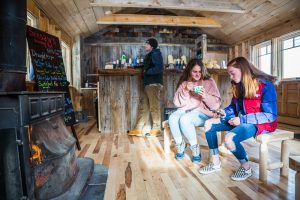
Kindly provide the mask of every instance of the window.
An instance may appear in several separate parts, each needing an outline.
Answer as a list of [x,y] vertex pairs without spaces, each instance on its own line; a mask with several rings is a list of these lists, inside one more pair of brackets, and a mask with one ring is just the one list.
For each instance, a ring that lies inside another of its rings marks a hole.
[[69,81],[72,85],[71,74],[71,62],[70,47],[63,41],[61,41],[61,46],[62,56],[64,64],[66,74],[68,82]]
[[300,54],[300,31],[287,35],[282,37],[281,46],[282,72],[282,78],[291,78],[300,77],[300,58],[299,60]]
[[263,71],[268,74],[272,74],[272,69],[271,65],[272,61],[271,52],[271,41],[267,41],[254,46],[254,62],[255,66],[256,66]]
[[[27,66],[26,80],[32,81],[34,78],[34,73],[32,64],[29,50],[27,42],[26,43],[27,48],[26,59],[26,68]],[[27,25],[34,27],[37,27],[37,22],[36,17],[35,17],[29,12],[27,12]]]

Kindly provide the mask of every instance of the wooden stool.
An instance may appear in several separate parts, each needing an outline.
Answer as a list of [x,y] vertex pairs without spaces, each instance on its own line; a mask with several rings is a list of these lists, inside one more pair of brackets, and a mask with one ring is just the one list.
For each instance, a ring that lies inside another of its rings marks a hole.
[[289,162],[290,168],[296,171],[295,178],[295,199],[300,199],[300,190],[299,192],[300,184],[300,156],[293,156],[289,157]]
[[164,146],[164,152],[165,154],[169,154],[170,153],[171,137],[169,125],[168,120],[164,121],[162,123],[163,130]]
[[284,141],[284,150],[282,150],[281,155],[282,155],[283,163],[288,163],[282,167],[284,168],[281,168],[281,175],[288,177],[289,167],[289,157],[291,153],[300,156],[300,140],[297,140],[293,139],[295,140],[290,140]]
[[[294,132],[283,130],[277,129],[273,132],[268,134],[262,134],[256,137],[255,140],[260,144],[259,153],[259,159],[251,157],[248,159],[253,162],[259,163],[259,178],[262,182],[267,180],[267,170],[270,170],[280,168],[284,168],[288,166],[288,162],[285,158],[287,146],[285,142],[294,138]],[[268,163],[268,143],[276,142],[277,141],[281,141],[281,162],[276,162]]]

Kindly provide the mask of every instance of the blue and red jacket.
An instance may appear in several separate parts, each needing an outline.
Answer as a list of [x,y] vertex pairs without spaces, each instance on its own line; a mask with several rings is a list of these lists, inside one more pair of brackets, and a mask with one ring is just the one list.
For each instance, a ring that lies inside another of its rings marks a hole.
[[270,82],[262,79],[259,83],[259,88],[257,91],[255,96],[250,98],[243,98],[243,107],[244,108],[239,108],[237,98],[233,97],[230,105],[224,109],[226,114],[226,119],[238,116],[239,110],[243,109],[244,115],[239,115],[241,124],[244,123],[251,124],[255,124],[257,128],[256,136],[264,132],[272,132],[276,130],[277,126],[277,98],[275,86]]

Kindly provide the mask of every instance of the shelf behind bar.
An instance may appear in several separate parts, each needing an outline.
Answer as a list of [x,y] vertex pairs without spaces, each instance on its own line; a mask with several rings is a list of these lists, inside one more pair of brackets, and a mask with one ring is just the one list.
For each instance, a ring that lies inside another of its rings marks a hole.
[[[97,76],[118,76],[135,75],[139,75],[142,73],[142,69],[100,69],[99,68],[98,73],[92,74],[87,74],[88,77]],[[208,71],[210,74],[223,75],[227,75],[227,69],[208,69]],[[172,74],[176,74],[180,75],[182,74],[182,70],[176,69],[165,69],[164,72],[165,75]]]

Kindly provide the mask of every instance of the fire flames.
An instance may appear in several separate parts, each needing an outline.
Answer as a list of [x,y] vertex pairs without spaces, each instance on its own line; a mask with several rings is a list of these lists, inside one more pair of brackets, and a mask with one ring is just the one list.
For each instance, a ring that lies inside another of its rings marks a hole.
[[34,145],[31,145],[31,148],[34,152],[31,158],[33,160],[37,161],[39,165],[40,163],[41,165],[41,158],[42,152],[40,148],[36,145],[32,144]]
[[35,161],[39,164],[43,163],[42,162],[42,152],[41,148],[38,147],[40,146],[33,144],[31,144],[31,138],[32,130],[32,126],[29,126],[28,131],[29,134],[28,135],[29,142],[31,145],[31,151],[32,155],[30,159],[32,160],[30,161]]

